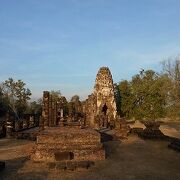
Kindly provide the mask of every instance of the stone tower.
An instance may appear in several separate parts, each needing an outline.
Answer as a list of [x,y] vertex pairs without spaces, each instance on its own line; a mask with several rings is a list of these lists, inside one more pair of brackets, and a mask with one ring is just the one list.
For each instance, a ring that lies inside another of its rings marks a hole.
[[116,118],[117,112],[115,98],[113,81],[111,73],[108,67],[101,67],[98,72],[96,78],[95,86],[94,87],[94,94],[97,98],[97,109],[96,113],[97,115],[103,113],[106,115],[108,115],[110,117]]
[[95,128],[107,127],[110,122],[116,119],[117,113],[115,98],[113,81],[111,73],[108,67],[101,67],[98,72],[96,78],[94,89],[94,91],[88,98],[85,103],[85,107],[86,121],[87,125],[88,125]]

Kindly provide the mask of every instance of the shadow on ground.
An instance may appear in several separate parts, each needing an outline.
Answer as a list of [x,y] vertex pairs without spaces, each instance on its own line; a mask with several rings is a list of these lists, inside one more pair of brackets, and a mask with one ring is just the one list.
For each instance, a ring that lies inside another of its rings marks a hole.
[[113,136],[108,134],[105,132],[100,132],[101,136],[101,142],[105,142],[112,141],[113,140]]
[[29,168],[30,172],[28,172],[25,168],[25,171],[21,170],[27,165],[25,164],[30,162],[29,157],[23,157],[21,158],[16,158],[11,160],[5,161],[6,165],[5,169],[0,172],[0,179],[3,180],[37,180],[43,180],[47,178],[47,174],[49,173],[45,172],[41,171],[42,172],[35,172],[32,166]]

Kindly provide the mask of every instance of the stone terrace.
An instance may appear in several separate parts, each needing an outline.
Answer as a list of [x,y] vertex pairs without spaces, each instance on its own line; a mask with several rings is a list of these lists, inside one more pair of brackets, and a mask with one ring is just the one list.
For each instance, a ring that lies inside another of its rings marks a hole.
[[105,153],[103,149],[103,147],[101,143],[101,138],[99,133],[92,129],[82,129],[79,127],[50,127],[41,132],[43,133],[41,133],[38,137],[37,135],[37,144],[35,152],[32,156],[33,161],[57,162],[62,161],[84,161],[82,160],[89,161],[104,160],[105,158]]

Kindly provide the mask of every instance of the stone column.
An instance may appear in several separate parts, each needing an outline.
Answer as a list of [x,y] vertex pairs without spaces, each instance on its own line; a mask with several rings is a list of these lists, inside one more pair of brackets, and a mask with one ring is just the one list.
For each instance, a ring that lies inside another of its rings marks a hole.
[[52,107],[53,101],[51,93],[49,96],[49,126],[52,126],[52,118],[53,114]]
[[28,127],[28,123],[27,119],[23,119],[23,129],[27,129]]
[[6,115],[6,137],[8,138],[12,138],[13,137],[14,127],[14,120],[9,114],[8,112]]
[[59,102],[60,101],[57,101],[56,106],[56,113],[57,117],[55,123],[56,127],[58,125],[60,125],[61,117],[61,106]]
[[49,92],[48,91],[44,91],[43,94],[43,108],[42,117],[44,122],[44,126],[45,128],[49,126]]
[[54,114],[55,112],[54,108],[56,106],[53,104],[55,104],[54,100],[52,100],[52,104],[51,111],[52,111],[51,118],[51,123],[53,127]]
[[54,102],[54,111],[53,122],[54,126],[56,126],[57,118],[57,102]]
[[59,108],[58,113],[58,122],[59,120],[58,124],[61,126],[65,125],[64,124],[64,118],[63,109],[61,108]]
[[41,115],[39,118],[39,128],[40,130],[44,130],[44,120]]
[[30,123],[30,127],[34,127],[34,116],[30,116],[30,121],[29,119]]

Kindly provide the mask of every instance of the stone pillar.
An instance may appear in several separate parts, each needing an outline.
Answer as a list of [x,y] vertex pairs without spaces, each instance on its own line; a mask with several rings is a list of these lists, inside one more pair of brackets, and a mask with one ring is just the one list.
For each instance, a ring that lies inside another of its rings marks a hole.
[[40,130],[44,130],[44,120],[41,115],[39,118],[39,128]]
[[13,137],[14,127],[14,120],[9,114],[8,112],[6,115],[6,137],[8,138],[12,138]]
[[23,119],[23,129],[27,129],[28,127],[28,123],[27,119]]
[[51,123],[53,127],[54,114],[54,104],[55,104],[54,100],[52,100],[52,104],[51,109],[52,113],[51,114]]
[[52,114],[53,114],[52,110],[52,106],[53,102],[52,99],[52,95],[50,93],[49,98],[49,126],[52,126]]
[[43,94],[43,108],[42,117],[44,122],[44,126],[45,128],[49,126],[49,92],[48,91],[44,91]]
[[30,127],[34,127],[34,116],[30,116]]
[[63,118],[63,109],[61,109],[60,112],[60,117]]
[[58,116],[57,120],[58,118],[58,123],[60,126],[64,126],[64,119],[63,110],[64,109],[60,108],[58,110]]
[[52,126],[55,126],[56,124],[56,116],[57,110],[56,101],[54,100],[52,100],[52,104],[51,111],[52,111],[51,118],[51,122]]
[[57,120],[57,102],[54,102],[54,112],[53,121],[55,127],[57,123],[56,124]]

